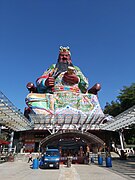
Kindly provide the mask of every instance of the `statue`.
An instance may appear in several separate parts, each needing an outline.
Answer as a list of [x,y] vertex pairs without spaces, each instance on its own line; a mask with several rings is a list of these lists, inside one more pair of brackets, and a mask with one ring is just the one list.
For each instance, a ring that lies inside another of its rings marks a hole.
[[37,86],[37,91],[40,93],[54,92],[63,91],[72,91],[85,93],[87,90],[88,86],[88,82],[87,80],[78,67],[74,66],[72,63],[69,47],[60,47],[59,55],[57,65],[53,64],[42,76],[38,78],[36,82]]
[[88,90],[88,86],[89,86],[87,78],[84,75],[79,68],[72,63],[70,50],[69,47],[63,47],[61,46],[59,50],[59,54],[57,63],[50,66],[47,71],[44,72],[42,76],[39,77],[36,81],[36,86],[31,82],[27,83],[27,88],[30,92],[26,98],[26,103],[29,107],[25,109],[25,116],[26,114],[27,118],[29,113],[33,112],[36,114],[44,114],[45,116],[49,114],[54,115],[63,113],[68,114],[66,113],[73,114],[81,114],[90,113],[92,117],[93,113],[96,113],[103,114],[98,101],[97,94],[101,87],[98,83]]
[[61,46],[60,48],[58,60],[57,64],[53,64],[48,70],[44,72],[42,76],[37,79],[36,83],[37,87],[32,83],[31,82],[27,84],[27,87],[30,92],[45,93],[51,93],[59,91],[67,91],[67,90],[84,93],[88,92],[93,94],[97,94],[101,87],[100,84],[95,84],[92,88],[88,90],[88,81],[86,77],[83,74],[78,67],[73,65],[72,63],[70,50],[69,47],[63,47]]

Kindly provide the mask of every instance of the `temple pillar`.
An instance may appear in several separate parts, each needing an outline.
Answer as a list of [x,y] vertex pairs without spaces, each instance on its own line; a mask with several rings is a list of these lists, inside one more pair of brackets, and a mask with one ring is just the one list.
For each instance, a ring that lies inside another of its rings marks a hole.
[[11,152],[12,151],[13,141],[14,136],[14,132],[12,131],[10,135],[10,143],[8,148],[8,152]]
[[122,151],[123,149],[124,151],[124,144],[123,139],[123,135],[122,131],[119,131],[120,141]]
[[0,124],[0,136],[1,134],[2,126]]

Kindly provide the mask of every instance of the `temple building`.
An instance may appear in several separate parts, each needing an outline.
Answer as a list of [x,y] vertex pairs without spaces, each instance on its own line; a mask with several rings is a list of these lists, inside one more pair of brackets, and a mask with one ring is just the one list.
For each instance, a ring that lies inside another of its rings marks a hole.
[[114,118],[114,117],[104,114],[100,106],[98,99],[98,92],[101,88],[101,84],[96,83],[93,87],[89,88],[88,80],[77,66],[72,64],[70,48],[61,46],[59,50],[58,60],[56,64],[52,64],[36,81],[36,85],[30,81],[26,86],[29,92],[26,98],[26,105],[24,114],[18,110],[2,92],[0,92],[0,137],[5,134],[5,141],[0,140],[1,146],[1,151],[7,147],[9,152],[13,151],[17,153],[38,152],[42,153],[46,151],[46,148],[58,148],[61,154],[61,159],[63,159],[69,155],[73,155],[75,161],[82,163],[89,152],[97,154],[99,152],[111,151],[116,148],[116,144],[120,144],[120,149],[124,150],[124,137],[123,135],[125,128],[135,123],[135,106]]

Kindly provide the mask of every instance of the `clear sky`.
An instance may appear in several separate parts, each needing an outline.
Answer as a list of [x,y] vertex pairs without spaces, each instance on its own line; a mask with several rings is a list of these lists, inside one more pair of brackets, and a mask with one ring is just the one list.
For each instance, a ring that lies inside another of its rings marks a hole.
[[62,0],[0,0],[0,89],[9,99],[13,104],[23,112],[25,105],[25,98],[28,93],[25,85],[30,81],[35,82],[38,77],[52,64],[57,62],[59,46],[69,46],[71,50],[73,64],[79,66],[82,71],[89,80],[90,88],[97,82],[101,83],[102,87],[101,91],[99,93],[99,99],[102,109],[106,103],[116,99],[116,97],[124,86],[130,86],[135,80],[135,0],[70,0],[66,1]]

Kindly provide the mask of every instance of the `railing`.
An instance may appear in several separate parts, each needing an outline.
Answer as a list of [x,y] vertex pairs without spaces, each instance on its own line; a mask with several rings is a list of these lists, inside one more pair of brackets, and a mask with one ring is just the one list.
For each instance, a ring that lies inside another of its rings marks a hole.
[[10,152],[9,153],[9,148],[3,148],[2,153],[2,154],[15,153],[15,148],[11,148]]
[[[123,149],[124,152],[128,158],[129,155],[130,156],[135,156],[135,150],[134,152],[133,148],[127,148]],[[121,157],[121,153],[122,149],[118,148],[115,148],[115,152],[117,152]]]

